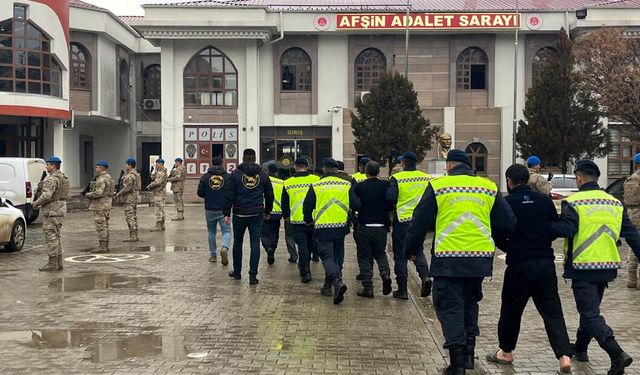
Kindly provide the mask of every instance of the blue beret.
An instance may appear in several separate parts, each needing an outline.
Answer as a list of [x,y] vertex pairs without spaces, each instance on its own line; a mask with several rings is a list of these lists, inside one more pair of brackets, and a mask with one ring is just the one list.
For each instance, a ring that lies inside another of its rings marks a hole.
[[634,157],[634,161],[636,164],[640,164],[640,153],[636,154]]
[[52,156],[46,160],[46,163],[61,163],[61,159],[55,156]]
[[539,157],[535,156],[530,156],[527,160],[527,164],[530,166],[540,165],[541,163],[541,161]]
[[136,160],[133,158],[131,157],[127,159],[125,163],[128,164],[136,164]]
[[164,159],[160,158],[155,161],[157,163],[163,164],[165,163]]
[[418,158],[416,154],[411,151],[406,151],[402,156],[402,160],[409,159],[407,160],[412,160],[415,162],[419,161],[418,160]]
[[575,171],[582,171],[590,174],[594,174],[598,177],[600,177],[600,171],[598,166],[591,160],[581,160],[576,163],[576,167]]
[[403,160],[403,156],[401,155],[400,155],[395,158],[396,162],[401,162]]
[[453,149],[448,152],[448,154],[446,160],[448,162],[459,162],[469,165],[467,166],[471,166],[471,161],[465,151],[458,149]]
[[299,165],[303,165],[308,167],[308,161],[307,159],[302,157],[299,157],[295,159],[294,164]]
[[365,156],[360,159],[359,164],[364,165],[365,165],[372,160],[368,157]]
[[181,162],[184,160],[180,157],[176,157],[175,160],[177,163],[178,161]]
[[338,168],[338,164],[335,159],[331,158],[324,158],[323,163],[323,167]]
[[100,166],[107,167],[108,169],[109,165],[108,161],[104,160],[99,160],[98,162],[97,160],[96,166]]

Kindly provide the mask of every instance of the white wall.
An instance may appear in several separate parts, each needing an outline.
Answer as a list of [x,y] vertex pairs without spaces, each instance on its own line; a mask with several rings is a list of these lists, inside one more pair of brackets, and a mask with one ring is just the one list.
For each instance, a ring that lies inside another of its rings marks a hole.
[[117,100],[116,91],[119,87],[118,80],[116,76],[116,51],[115,44],[103,34],[98,34],[97,41],[97,58],[94,58],[94,62],[97,66],[98,72],[98,78],[97,87],[91,91],[98,96],[98,113],[102,116],[111,118],[115,118],[117,114]]

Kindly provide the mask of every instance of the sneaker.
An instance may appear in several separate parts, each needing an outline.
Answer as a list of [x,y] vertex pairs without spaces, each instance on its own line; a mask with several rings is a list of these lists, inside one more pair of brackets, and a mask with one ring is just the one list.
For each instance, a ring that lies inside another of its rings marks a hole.
[[217,256],[215,255],[209,257],[209,262],[215,263],[216,261],[217,263]]
[[223,266],[227,266],[228,264],[228,250],[226,247],[222,247],[221,254],[221,263]]

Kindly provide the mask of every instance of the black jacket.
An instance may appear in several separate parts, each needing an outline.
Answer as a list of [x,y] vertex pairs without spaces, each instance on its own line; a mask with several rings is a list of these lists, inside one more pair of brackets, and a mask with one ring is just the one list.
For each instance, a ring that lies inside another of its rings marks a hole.
[[[323,240],[328,241],[342,238],[348,234],[350,230],[349,225],[347,225],[341,228],[329,228],[315,229],[314,234],[315,238],[321,241]],[[316,204],[316,197],[314,189],[310,188],[303,203],[303,207],[304,221],[309,225],[313,225],[313,214]],[[354,205],[353,199],[354,195],[353,190],[353,184],[352,184],[349,191],[350,202],[349,203],[350,207]],[[338,177],[338,176],[330,174],[323,176],[323,178],[331,176]],[[349,217],[347,222],[349,222]]]
[[225,205],[225,214],[230,213],[232,206],[234,215],[249,215],[270,214],[273,207],[273,188],[268,177],[259,165],[254,163],[242,163],[232,172],[232,177],[229,181],[229,189],[230,193]]
[[[434,231],[438,210],[434,190],[430,183],[415,211],[405,241],[405,254],[409,257],[415,255],[419,247],[424,241],[427,231]],[[433,256],[433,243],[430,273],[431,277],[491,277],[493,268],[493,258],[440,258]],[[506,237],[512,232],[516,224],[515,216],[499,191],[490,214],[491,227],[494,240],[499,237]],[[474,176],[473,172],[469,166],[461,164],[455,167],[450,171],[449,175],[463,175]]]
[[[577,235],[579,224],[579,220],[577,212],[564,200],[562,203],[562,212],[560,221],[552,225],[553,233],[559,237],[566,237],[568,242],[568,249],[564,265],[564,278],[580,281],[596,283],[606,283],[614,280],[617,276],[617,270],[575,270],[572,263],[573,241],[573,236]],[[635,227],[630,220],[625,209],[623,212],[622,225],[620,233],[620,237],[624,237],[626,241],[636,255],[640,258],[640,235]],[[588,182],[579,187],[580,191],[598,190],[600,188],[597,182]]]
[[393,206],[386,202],[385,195],[389,185],[388,181],[375,178],[369,178],[356,184],[353,190],[355,196],[352,199],[353,203],[352,210],[357,212],[357,222],[361,224],[384,224],[387,228],[389,225],[389,213]]
[[505,199],[511,208],[517,220],[514,232],[506,238],[500,236],[496,237],[496,246],[506,253],[506,265],[514,264],[521,261],[539,259],[555,259],[552,243],[556,237],[552,234],[551,224],[559,219],[554,203],[549,196],[532,190],[528,185],[522,185],[514,188]]
[[229,188],[231,175],[224,170],[221,166],[211,166],[208,170],[200,179],[197,190],[197,195],[200,197],[205,199],[205,209],[211,211],[223,211],[225,206],[225,200],[229,192]]

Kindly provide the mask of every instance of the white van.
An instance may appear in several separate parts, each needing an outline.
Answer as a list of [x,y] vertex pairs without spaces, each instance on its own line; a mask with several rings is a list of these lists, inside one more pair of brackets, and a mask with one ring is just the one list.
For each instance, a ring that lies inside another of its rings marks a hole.
[[31,204],[35,195],[38,183],[46,170],[46,164],[43,159],[35,158],[22,158],[0,157],[0,197],[4,198],[13,206],[21,210],[29,223],[35,221],[40,211],[32,208]]

